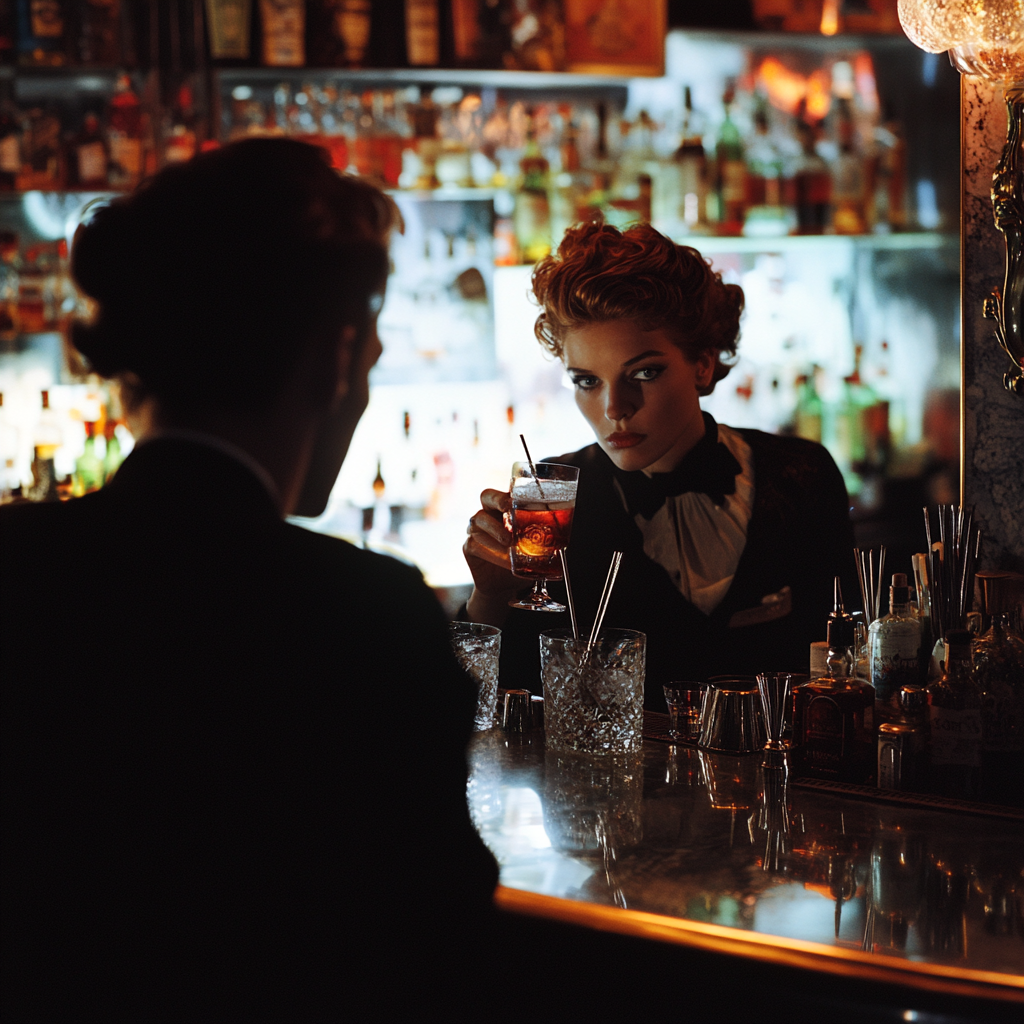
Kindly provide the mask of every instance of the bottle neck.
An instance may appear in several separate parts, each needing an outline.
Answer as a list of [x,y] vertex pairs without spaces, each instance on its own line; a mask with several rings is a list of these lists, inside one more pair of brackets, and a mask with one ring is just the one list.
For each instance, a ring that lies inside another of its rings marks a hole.
[[826,671],[829,677],[834,679],[853,676],[856,662],[853,647],[830,647],[827,653],[825,664]]
[[905,617],[911,615],[911,605],[909,601],[905,602],[892,602],[890,610],[890,614],[894,616]]

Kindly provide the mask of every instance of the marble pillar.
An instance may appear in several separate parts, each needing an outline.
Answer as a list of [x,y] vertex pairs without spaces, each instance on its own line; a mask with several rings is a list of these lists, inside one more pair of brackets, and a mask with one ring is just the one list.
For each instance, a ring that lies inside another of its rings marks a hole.
[[982,303],[995,285],[1002,286],[1004,271],[1004,241],[994,224],[990,192],[992,175],[1005,142],[1007,121],[1002,89],[974,77],[961,77],[962,154],[962,417],[962,502],[974,506],[983,534],[981,567],[1012,569],[1024,573],[1024,397],[1006,392],[1001,382],[1010,362],[995,340],[992,323],[982,317]]

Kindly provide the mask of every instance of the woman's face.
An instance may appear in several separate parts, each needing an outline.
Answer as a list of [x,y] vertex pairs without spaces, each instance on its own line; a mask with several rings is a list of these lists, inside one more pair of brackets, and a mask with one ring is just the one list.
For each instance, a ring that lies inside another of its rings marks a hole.
[[692,363],[664,330],[642,331],[633,320],[619,320],[590,324],[568,332],[563,340],[563,362],[574,385],[577,405],[595,432],[598,443],[619,468],[627,471],[670,472],[705,433],[697,389],[710,383],[714,364],[714,353],[704,353]]

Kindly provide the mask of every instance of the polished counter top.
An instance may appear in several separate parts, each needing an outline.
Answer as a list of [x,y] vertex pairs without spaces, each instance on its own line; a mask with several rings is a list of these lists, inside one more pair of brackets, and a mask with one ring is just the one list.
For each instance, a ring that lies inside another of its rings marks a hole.
[[476,735],[470,749],[469,803],[475,825],[501,866],[498,904],[510,910],[785,964],[962,994],[1024,1001],[1024,816],[1013,811],[982,813],[911,803],[883,802],[804,784],[760,768],[760,755],[733,757],[647,739],[637,758],[589,757],[546,750],[542,730],[520,735],[494,730]]

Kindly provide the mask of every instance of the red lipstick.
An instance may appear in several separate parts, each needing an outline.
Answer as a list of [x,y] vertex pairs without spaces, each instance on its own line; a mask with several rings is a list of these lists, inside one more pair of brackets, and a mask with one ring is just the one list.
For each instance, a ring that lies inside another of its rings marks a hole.
[[646,439],[647,435],[628,432],[616,432],[606,437],[606,443],[613,448],[620,449],[630,448],[636,446]]

